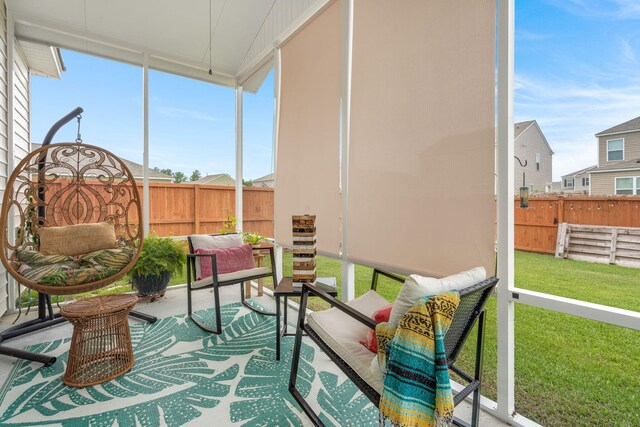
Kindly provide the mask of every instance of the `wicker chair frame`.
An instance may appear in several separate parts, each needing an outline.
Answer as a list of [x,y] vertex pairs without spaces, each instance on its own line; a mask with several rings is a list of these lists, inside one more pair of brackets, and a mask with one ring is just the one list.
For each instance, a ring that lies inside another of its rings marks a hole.
[[[6,185],[0,217],[0,260],[10,275],[20,283],[38,292],[38,314],[36,318],[11,327],[0,333],[0,354],[38,362],[48,366],[55,363],[56,357],[44,354],[35,353],[2,345],[4,341],[56,325],[67,320],[58,313],[54,313],[50,295],[64,295],[81,293],[101,288],[118,280],[131,269],[140,256],[143,241],[142,216],[140,197],[134,178],[125,163],[107,150],[82,143],[80,132],[81,107],[77,107],[54,124],[45,137],[41,148],[32,152],[21,161],[11,175]],[[38,232],[39,227],[94,223],[103,221],[113,222],[121,243],[134,249],[132,258],[127,265],[111,276],[90,282],[71,286],[53,286],[28,280],[17,272],[16,250],[20,248],[39,249]],[[59,129],[74,118],[78,120],[78,136],[74,143],[50,144]],[[158,319],[154,316],[130,310],[129,315],[152,324]],[[11,241],[8,225],[15,216],[19,218],[16,234]]]
[[[484,307],[498,281],[497,277],[492,277],[459,292],[461,300],[450,327],[445,336],[445,347],[449,369],[465,381],[468,384],[453,397],[455,406],[473,393],[472,417],[471,424],[457,418],[454,419],[454,424],[460,426],[477,426],[479,418],[483,350],[484,342]],[[381,395],[363,380],[305,321],[308,296],[318,296],[352,318],[370,328],[375,330],[376,322],[312,285],[304,284],[302,292],[292,362],[289,386],[290,392],[314,424],[320,426],[324,425],[318,416],[296,387],[303,332],[307,334],[354,383],[377,408]],[[478,322],[475,365],[474,375],[470,375],[455,365],[458,356],[475,323]],[[379,274],[400,282],[404,282],[402,277],[375,269],[371,289],[376,291]]]
[[[0,259],[10,275],[26,287],[47,295],[65,295],[82,293],[101,288],[118,280],[132,268],[140,255],[143,241],[142,212],[139,193],[132,174],[124,162],[107,150],[83,143],[76,142],[45,145],[26,156],[17,166],[9,178],[3,200],[0,222],[6,225],[0,229],[2,246]],[[134,254],[128,264],[112,276],[87,283],[65,286],[56,286],[30,281],[20,274],[15,260],[17,248],[38,249],[37,235],[39,227],[60,226],[101,222],[112,222],[115,226],[120,240],[124,245],[134,249]],[[15,239],[10,241],[7,224],[10,216],[14,215],[19,218]]]

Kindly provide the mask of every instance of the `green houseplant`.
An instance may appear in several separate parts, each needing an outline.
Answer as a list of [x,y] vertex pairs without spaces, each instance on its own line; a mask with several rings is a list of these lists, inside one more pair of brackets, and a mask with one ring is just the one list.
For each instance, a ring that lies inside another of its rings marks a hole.
[[181,271],[186,261],[185,249],[183,244],[168,237],[162,237],[151,235],[143,241],[143,248],[140,256],[133,268],[128,273],[134,286],[142,296],[163,295],[173,274]]
[[243,241],[246,243],[251,243],[253,247],[259,247],[261,242],[264,238],[265,237],[257,233],[243,233]]

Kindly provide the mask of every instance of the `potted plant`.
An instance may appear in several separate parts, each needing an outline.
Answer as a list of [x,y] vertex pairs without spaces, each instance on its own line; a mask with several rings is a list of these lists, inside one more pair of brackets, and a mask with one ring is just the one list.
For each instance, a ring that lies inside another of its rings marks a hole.
[[243,241],[246,243],[251,243],[253,248],[254,247],[260,247],[260,243],[264,238],[265,237],[257,233],[243,233]]
[[168,284],[173,274],[181,272],[186,261],[185,248],[180,242],[176,241],[169,237],[162,237],[151,235],[144,240],[140,257],[128,274],[131,278],[133,285],[141,296],[163,296]]

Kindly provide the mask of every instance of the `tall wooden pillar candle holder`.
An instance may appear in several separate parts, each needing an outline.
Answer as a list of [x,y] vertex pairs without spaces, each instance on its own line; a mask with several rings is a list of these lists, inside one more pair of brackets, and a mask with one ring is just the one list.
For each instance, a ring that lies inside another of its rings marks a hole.
[[315,215],[292,215],[293,237],[293,287],[301,287],[303,283],[315,284],[316,278],[316,240]]

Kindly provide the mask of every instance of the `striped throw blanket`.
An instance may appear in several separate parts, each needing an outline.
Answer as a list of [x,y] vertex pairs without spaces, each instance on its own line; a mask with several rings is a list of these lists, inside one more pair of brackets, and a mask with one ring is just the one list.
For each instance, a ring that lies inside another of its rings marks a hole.
[[386,372],[384,376],[384,385],[379,406],[381,426],[387,422],[394,426],[451,426],[454,408],[444,344],[444,337],[451,323],[460,299],[457,291],[423,298],[402,317],[397,328],[390,327],[388,323],[377,324],[376,333],[379,345],[378,359],[386,363]]

